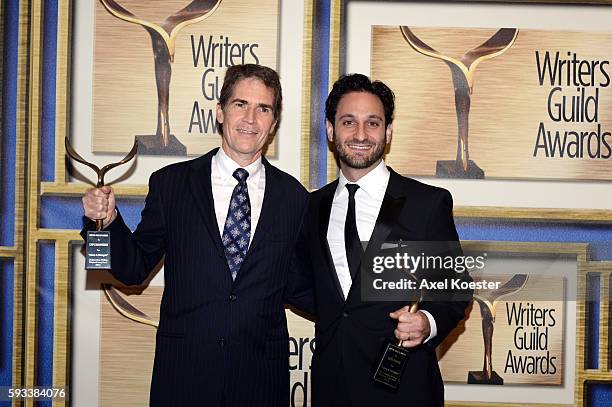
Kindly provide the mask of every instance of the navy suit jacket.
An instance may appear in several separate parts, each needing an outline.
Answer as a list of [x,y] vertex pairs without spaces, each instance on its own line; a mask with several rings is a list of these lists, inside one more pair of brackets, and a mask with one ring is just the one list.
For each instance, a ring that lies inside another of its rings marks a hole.
[[[374,386],[371,379],[381,349],[387,340],[393,340],[397,322],[389,317],[389,313],[402,307],[407,303],[393,301],[365,302],[361,300],[361,276],[356,277],[345,301],[333,262],[327,240],[327,231],[333,198],[338,182],[336,181],[312,193],[304,225],[305,233],[301,238],[310,244],[302,257],[304,263],[310,262],[308,269],[312,270],[315,289],[316,345],[312,363],[312,399],[314,407],[329,407],[339,391],[345,391],[353,407],[380,405],[386,407],[399,406],[439,406],[444,402],[443,384],[434,349],[463,318],[469,294],[465,294],[460,301],[425,301],[420,307],[430,312],[436,321],[437,336],[426,344],[412,349],[399,391],[395,394]],[[370,242],[376,248],[386,241],[457,241],[458,237],[452,217],[452,198],[448,191],[405,178],[391,170],[390,179]]]
[[164,290],[161,304],[150,398],[151,406],[287,406],[289,398],[288,334],[283,303],[289,303],[312,314],[312,299],[308,284],[292,265],[294,248],[308,200],[307,192],[294,178],[274,167],[264,158],[266,184],[261,214],[248,253],[235,281],[231,277],[224,253],[215,216],[211,183],[211,158],[218,150],[214,150],[195,160],[170,165],[155,172],[150,176],[149,189],[139,226],[132,234],[120,216],[106,229],[111,231],[112,275],[127,285],[140,285],[164,255]]

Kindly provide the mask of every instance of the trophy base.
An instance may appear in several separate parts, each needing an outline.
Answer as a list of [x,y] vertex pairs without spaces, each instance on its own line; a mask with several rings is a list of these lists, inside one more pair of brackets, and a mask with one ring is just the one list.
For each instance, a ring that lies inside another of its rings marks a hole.
[[173,135],[169,135],[169,145],[164,146],[160,137],[156,135],[137,135],[136,139],[138,143],[138,155],[153,155],[176,156],[187,156],[186,147]]
[[381,352],[381,354],[375,367],[373,376],[372,377],[373,384],[386,390],[394,393],[398,391],[403,373],[407,364],[410,351],[391,342],[387,341]]
[[490,379],[487,379],[483,371],[470,371],[468,375],[468,384],[475,384],[498,385],[504,385],[503,378],[502,378],[494,371],[493,371]]
[[456,178],[479,179],[484,179],[485,177],[484,171],[476,165],[474,161],[470,160],[469,159],[467,171],[463,170],[458,164],[455,160],[450,160],[446,161],[438,161],[436,167],[436,176],[439,178]]

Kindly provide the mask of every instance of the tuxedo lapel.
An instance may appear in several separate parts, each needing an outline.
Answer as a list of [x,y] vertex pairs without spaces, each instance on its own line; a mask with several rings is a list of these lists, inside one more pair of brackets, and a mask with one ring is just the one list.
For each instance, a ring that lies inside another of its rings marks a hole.
[[210,237],[219,254],[225,257],[220,236],[213,204],[213,200],[211,178],[211,160],[218,150],[218,148],[211,151],[197,160],[193,161],[192,166],[192,170],[189,181],[191,191],[193,195],[195,204]]
[[395,224],[398,219],[405,202],[405,197],[395,198],[386,192],[379,215],[377,219],[375,227],[364,254],[365,258],[368,258],[376,253],[391,233]]
[[344,301],[345,299],[344,294],[335,268],[327,238],[327,234],[333,199],[338,183],[338,179],[331,184],[327,188],[324,195],[321,199],[319,209],[319,223],[318,227],[319,235],[319,240],[321,244],[321,249],[328,267],[327,273],[332,280],[340,297]]

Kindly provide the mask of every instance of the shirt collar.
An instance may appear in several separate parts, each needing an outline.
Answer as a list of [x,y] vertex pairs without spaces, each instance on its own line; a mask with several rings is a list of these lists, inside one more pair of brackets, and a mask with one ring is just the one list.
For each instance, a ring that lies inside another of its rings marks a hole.
[[[367,193],[370,197],[375,198],[382,199],[387,189],[388,181],[390,177],[390,173],[385,164],[384,160],[381,160],[378,166],[373,169],[355,183],[359,185],[360,189]],[[343,191],[346,190],[345,185],[348,183],[352,183],[344,175],[341,170],[340,172],[338,186],[336,190],[336,197]]]
[[224,152],[223,148],[219,148],[217,154],[215,155],[220,176],[225,180],[230,180],[235,181],[235,178],[233,176],[234,171],[239,168],[244,168],[249,174],[249,180],[255,179],[259,174],[263,166],[261,155],[257,160],[245,167],[242,167],[233,160]]

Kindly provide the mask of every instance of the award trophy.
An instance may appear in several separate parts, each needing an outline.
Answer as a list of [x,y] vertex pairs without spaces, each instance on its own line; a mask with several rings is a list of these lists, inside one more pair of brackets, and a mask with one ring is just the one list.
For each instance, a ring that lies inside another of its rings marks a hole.
[[130,23],[141,25],[149,34],[151,38],[154,57],[156,82],[158,98],[158,112],[157,129],[155,135],[143,135],[135,136],[139,146],[139,153],[146,155],[172,155],[183,156],[187,155],[186,148],[170,131],[169,114],[169,89],[172,71],[171,64],[174,60],[176,38],[180,30],[187,26],[201,21],[210,16],[218,7],[222,0],[194,0],[184,8],[174,14],[167,17],[161,26],[139,18],[114,0],[100,0],[108,12],[117,18]]
[[[87,231],[86,250],[86,262],[85,269],[90,270],[111,269],[111,255],[110,232],[102,230],[103,226],[103,219],[95,219],[96,231]],[[107,297],[115,309],[126,317],[139,322],[157,327],[158,323],[133,306],[110,284],[103,284],[103,289]],[[70,158],[91,168],[96,172],[97,176],[96,189],[105,186],[104,177],[107,172],[112,169],[128,162],[135,156],[138,150],[138,144],[136,140],[133,146],[129,153],[120,161],[106,165],[101,168],[87,161],[78,154],[72,147],[66,136],[65,141],[66,153]]]
[[485,177],[484,171],[473,161],[469,159],[468,141],[469,115],[471,98],[474,82],[474,72],[478,64],[482,62],[500,55],[507,51],[514,43],[518,34],[518,29],[512,28],[503,28],[499,30],[489,39],[479,46],[466,52],[459,60],[442,54],[426,44],[412,32],[410,28],[402,25],[400,29],[405,39],[414,50],[426,56],[442,60],[450,67],[455,95],[455,104],[458,127],[458,139],[456,160],[438,161],[436,167],[436,176],[442,178],[460,178],[481,179]]
[[[372,380],[375,385],[393,393],[397,392],[401,383],[401,378],[410,355],[410,350],[402,346],[402,340],[398,341],[387,341],[381,351],[373,370]],[[459,253],[460,247],[459,242],[433,242],[434,245],[423,245],[423,242],[400,241],[393,243],[385,242],[381,247],[381,252],[375,253],[378,255],[385,250],[394,249],[385,255],[402,253],[412,255],[417,252],[421,256],[424,250],[430,254],[441,255]],[[410,304],[409,313],[416,313],[421,303],[429,297],[428,290],[420,287],[425,275],[423,270],[407,272],[397,265],[400,274],[415,283],[414,287],[404,289],[401,301],[405,301]],[[374,245],[369,245],[363,258],[372,259],[376,249]],[[362,269],[362,276],[370,274],[369,270]],[[387,269],[385,273],[389,273],[392,269]],[[370,264],[368,259],[364,264]],[[454,269],[451,275],[456,275]],[[365,294],[362,290],[362,300]],[[400,301],[399,297],[393,299]],[[444,277],[445,273],[439,276]],[[396,275],[390,278],[395,279]]]
[[521,274],[517,274],[498,289],[494,290],[482,290],[474,293],[474,299],[479,303],[482,320],[482,332],[484,344],[484,358],[482,371],[470,371],[468,374],[468,384],[480,384],[503,385],[503,379],[492,369],[492,342],[497,302],[502,298],[520,291],[525,285],[528,279],[528,275]]
[[[400,340],[397,345],[391,342],[387,343],[377,364],[372,379],[375,384],[392,392],[396,392],[399,388],[401,382],[401,378],[409,356],[410,351],[402,346],[402,341]],[[419,300],[411,304],[409,312],[414,313],[418,311]]]

